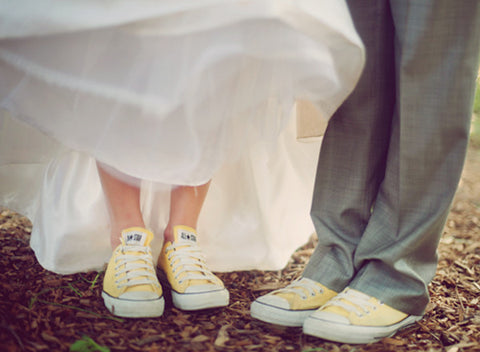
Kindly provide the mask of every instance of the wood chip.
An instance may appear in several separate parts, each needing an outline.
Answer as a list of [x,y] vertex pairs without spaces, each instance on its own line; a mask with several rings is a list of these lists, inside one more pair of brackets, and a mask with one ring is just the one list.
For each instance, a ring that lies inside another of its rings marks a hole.
[[379,342],[361,346],[329,342],[302,334],[299,328],[274,327],[251,318],[249,312],[251,302],[260,294],[285,286],[301,274],[317,242],[316,235],[294,254],[285,268],[280,271],[250,271],[218,273],[230,292],[231,304],[226,308],[192,312],[184,312],[173,307],[167,289],[165,312],[161,318],[122,319],[112,316],[105,308],[101,297],[103,274],[93,272],[70,275],[57,275],[41,268],[29,246],[31,224],[25,217],[0,207],[0,350],[21,351],[16,336],[27,352],[44,351],[67,351],[72,343],[87,335],[100,346],[106,346],[112,351],[234,352],[239,351],[269,352],[274,351],[291,351],[346,352],[350,351],[373,352],[393,351],[398,352],[480,352],[480,225],[480,150],[470,149],[461,182],[438,249],[439,263],[436,275],[429,287],[431,301],[427,308],[425,318],[413,326]]
[[229,325],[223,325],[218,332],[217,336],[214,342],[214,345],[220,347],[226,346],[225,345],[225,344],[230,338],[228,334],[227,330],[229,327]]

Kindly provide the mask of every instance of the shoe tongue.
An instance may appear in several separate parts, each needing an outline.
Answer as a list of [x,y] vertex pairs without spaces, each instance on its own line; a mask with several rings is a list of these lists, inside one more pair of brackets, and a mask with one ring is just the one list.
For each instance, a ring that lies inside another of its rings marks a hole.
[[174,229],[174,239],[176,243],[196,243],[197,241],[197,236],[196,231],[192,228],[184,226],[176,226]]
[[125,246],[148,246],[153,238],[153,234],[149,231],[145,229],[141,228],[130,228],[123,230],[121,235]]

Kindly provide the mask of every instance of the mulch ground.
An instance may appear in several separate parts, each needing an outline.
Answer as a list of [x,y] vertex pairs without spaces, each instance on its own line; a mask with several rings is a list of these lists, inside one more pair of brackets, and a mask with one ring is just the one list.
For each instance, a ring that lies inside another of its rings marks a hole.
[[[301,334],[301,329],[276,327],[253,320],[249,315],[250,304],[258,296],[276,288],[282,287],[300,274],[315,245],[315,238],[294,253],[288,265],[284,270],[276,272],[253,271],[224,273],[219,274],[231,293],[231,304],[226,308],[189,313],[174,309],[168,296],[164,316],[154,319],[120,319],[109,314],[100,296],[103,273],[94,272],[62,276],[44,270],[38,263],[29,245],[31,225],[27,218],[0,207],[0,351],[68,351],[75,342],[80,351],[108,351],[104,347],[112,351],[344,351],[445,351],[449,352],[480,351],[480,149],[470,148],[466,168],[439,247],[439,265],[437,274],[430,286],[431,300],[423,320],[395,336],[370,345],[351,345],[328,342]],[[98,346],[95,350],[93,342],[86,342],[90,337]]]

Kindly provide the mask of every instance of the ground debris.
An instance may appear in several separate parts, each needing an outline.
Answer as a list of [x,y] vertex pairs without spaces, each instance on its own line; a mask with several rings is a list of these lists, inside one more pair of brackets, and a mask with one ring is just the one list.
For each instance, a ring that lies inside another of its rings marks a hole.
[[329,342],[302,334],[301,329],[275,327],[252,319],[249,314],[250,304],[258,296],[276,288],[283,287],[300,275],[317,242],[315,236],[304,246],[294,253],[287,267],[280,271],[254,271],[218,273],[230,291],[231,301],[228,308],[194,312],[183,312],[173,307],[168,298],[164,316],[154,319],[122,319],[114,317],[105,309],[100,295],[103,275],[95,272],[61,276],[44,270],[38,263],[29,245],[31,223],[25,218],[5,208],[0,208],[0,344],[2,351],[67,351],[72,343],[87,336],[100,346],[106,346],[112,351],[181,351],[230,352],[256,351],[383,352],[387,351],[404,352],[480,352],[480,150],[470,148],[464,173],[439,246],[439,264],[436,276],[430,285],[431,300],[424,319],[393,337],[386,338],[377,343],[361,346]]

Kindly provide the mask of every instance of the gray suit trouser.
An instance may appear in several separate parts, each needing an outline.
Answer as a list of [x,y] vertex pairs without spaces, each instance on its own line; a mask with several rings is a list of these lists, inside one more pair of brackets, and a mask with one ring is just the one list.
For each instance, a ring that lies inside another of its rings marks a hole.
[[472,105],[479,60],[480,32],[480,0],[350,0],[349,5],[355,25],[366,46],[367,62],[358,86],[329,122],[320,153],[311,214],[320,241],[304,271],[304,276],[313,279],[338,292],[348,286],[375,297],[395,308],[409,314],[422,315],[429,299],[427,286],[435,274],[437,263],[437,247],[463,167],[468,140]]

